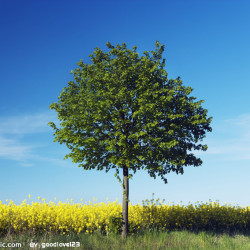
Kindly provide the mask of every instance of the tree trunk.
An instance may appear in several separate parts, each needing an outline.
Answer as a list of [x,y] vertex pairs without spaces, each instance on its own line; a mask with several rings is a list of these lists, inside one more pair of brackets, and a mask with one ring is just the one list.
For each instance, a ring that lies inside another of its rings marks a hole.
[[126,238],[128,234],[128,208],[129,190],[129,186],[128,173],[128,169],[126,165],[124,165],[123,168],[123,198],[122,215],[122,238]]

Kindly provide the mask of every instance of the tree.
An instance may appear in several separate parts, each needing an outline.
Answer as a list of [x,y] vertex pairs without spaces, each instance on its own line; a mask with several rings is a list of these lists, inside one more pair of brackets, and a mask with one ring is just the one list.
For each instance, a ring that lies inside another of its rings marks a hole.
[[203,100],[195,102],[195,97],[189,96],[193,89],[183,86],[180,76],[175,80],[167,78],[167,73],[164,68],[166,59],[161,60],[164,47],[157,40],[155,44],[156,50],[151,52],[152,57],[146,50],[141,58],[136,51],[137,46],[133,46],[133,51],[128,49],[125,43],[114,47],[109,42],[105,45],[111,50],[105,54],[98,46],[90,56],[93,64],[84,64],[82,60],[78,63],[79,67],[73,71],[74,80],[69,82],[58,98],[58,103],[52,103],[49,109],[54,109],[58,114],[58,118],[61,122],[59,128],[52,122],[48,123],[54,130],[55,142],[64,143],[72,151],[63,159],[71,158],[73,163],[77,163],[86,170],[96,169],[109,171],[113,167],[116,171],[116,176],[121,183],[118,170],[122,169],[123,175],[122,236],[126,237],[128,233],[128,219],[129,179],[140,169],[146,169],[151,177],[160,176],[166,184],[167,182],[165,175],[172,171],[183,174],[183,166],[198,166],[202,164],[202,160],[193,155],[190,150],[207,150],[207,146],[199,143],[205,136],[206,131],[212,132],[210,125],[212,117],[207,118],[207,110],[201,107]]

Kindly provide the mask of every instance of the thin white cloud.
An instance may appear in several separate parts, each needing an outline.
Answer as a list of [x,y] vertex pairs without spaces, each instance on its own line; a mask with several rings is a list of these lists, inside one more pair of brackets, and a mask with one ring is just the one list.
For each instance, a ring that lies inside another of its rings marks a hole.
[[41,113],[30,115],[21,115],[17,116],[7,117],[0,118],[0,135],[14,134],[19,135],[23,135],[27,134],[36,133],[48,132],[50,129],[49,125],[48,127],[48,122],[52,121],[56,121],[57,118],[55,114],[56,113],[50,112],[42,113]]
[[58,166],[65,167],[72,167],[72,162],[63,160],[63,155],[61,159],[60,159],[52,157],[45,157],[37,154],[33,152],[34,150],[37,146],[31,145],[27,146],[21,143],[16,140],[8,139],[1,137],[0,138],[0,159],[5,159],[17,161],[20,165],[26,167],[30,167],[35,166],[38,161],[39,163],[44,162]]
[[13,159],[11,160],[21,161],[25,160],[32,150],[32,147],[23,145],[17,141],[12,139],[7,139],[3,137],[0,137],[0,157],[2,158]]
[[244,141],[250,140],[250,114],[242,114],[237,117],[230,119],[225,120],[225,121],[227,124],[227,130],[229,130],[232,125],[235,129],[237,129],[236,131],[232,131],[230,132],[240,134],[242,140],[246,140]]
[[56,113],[50,112],[44,112],[31,115],[23,115],[4,117],[0,117],[0,158],[12,160],[17,161],[23,166],[32,166],[31,160],[39,157],[34,155],[34,149],[38,147],[42,147],[44,145],[40,145],[36,142],[27,145],[25,141],[27,134],[35,134],[52,132],[50,127],[48,126],[48,122],[53,121],[57,121]]
[[231,160],[250,160],[250,114],[242,114],[236,117],[224,120],[215,126],[212,133],[209,139],[203,141],[208,145],[208,150],[204,152],[197,152],[196,155],[200,154],[215,155],[220,156],[224,159]]
[[58,166],[69,168],[75,167],[76,164],[73,163],[69,160],[63,160],[64,156],[60,159],[59,158],[47,157],[42,157],[35,155],[34,154],[33,159],[37,161],[44,162]]
[[[36,153],[34,153],[34,149],[40,146],[35,145],[25,145],[25,143],[12,139],[8,139],[1,137],[0,138],[0,161],[2,157],[2,159],[6,159],[16,161],[22,166],[26,167],[30,167],[34,166],[38,163],[44,162],[58,166],[65,167],[72,167],[72,164],[69,159],[68,161],[63,160],[64,156],[64,154],[61,159],[53,157],[46,157],[39,155]],[[65,154],[66,156],[66,151]]]
[[250,143],[246,143],[240,138],[237,140],[233,140],[223,141],[213,140],[209,143],[208,141],[207,146],[208,144],[208,150],[202,154],[216,155],[220,155],[224,158],[228,160],[250,160]]

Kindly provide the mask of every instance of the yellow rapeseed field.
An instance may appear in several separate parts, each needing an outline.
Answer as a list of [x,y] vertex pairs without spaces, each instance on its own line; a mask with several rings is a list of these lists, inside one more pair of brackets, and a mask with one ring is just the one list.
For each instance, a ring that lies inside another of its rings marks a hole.
[[[78,233],[82,232],[87,233],[93,233],[99,231],[108,233],[116,228],[121,228],[121,215],[122,209],[121,205],[116,202],[99,203],[91,202],[88,204],[69,202],[64,203],[60,202],[56,203],[51,201],[47,204],[45,199],[38,198],[40,202],[32,202],[32,204],[27,204],[25,199],[21,205],[16,205],[10,200],[8,204],[4,204],[0,200],[0,235],[8,232],[12,232],[16,233],[28,231],[39,232],[45,231],[50,232],[60,232],[64,234],[71,232]],[[239,230],[244,231],[250,229],[250,207],[243,208],[225,204],[223,207],[217,202],[202,204],[184,206],[179,205],[165,205],[161,203],[151,203],[147,200],[147,205],[135,205],[129,204],[129,231],[133,233],[145,228],[153,228],[175,230],[185,229],[192,230],[215,230],[219,229],[228,230]]]

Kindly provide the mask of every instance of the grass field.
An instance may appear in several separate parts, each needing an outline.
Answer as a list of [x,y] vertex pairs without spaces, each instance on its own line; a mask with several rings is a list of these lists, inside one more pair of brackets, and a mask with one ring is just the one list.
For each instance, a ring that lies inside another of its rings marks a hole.
[[[10,234],[0,238],[0,243],[22,243],[22,248],[4,248],[7,249],[87,249],[91,250],[104,249],[155,249],[226,249],[245,250],[250,249],[250,235],[236,234],[229,235],[227,234],[219,234],[204,232],[195,233],[186,231],[169,231],[165,232],[153,231],[154,232],[145,231],[140,234],[128,236],[124,241],[120,235],[111,234],[107,236],[105,236],[99,233],[95,233],[91,235],[82,233],[80,234],[63,235],[51,234],[46,233],[40,236],[26,233],[27,234],[12,235]],[[62,243],[68,243],[70,246],[62,246]],[[80,247],[71,247],[74,243]],[[61,245],[59,248],[59,242]]]

